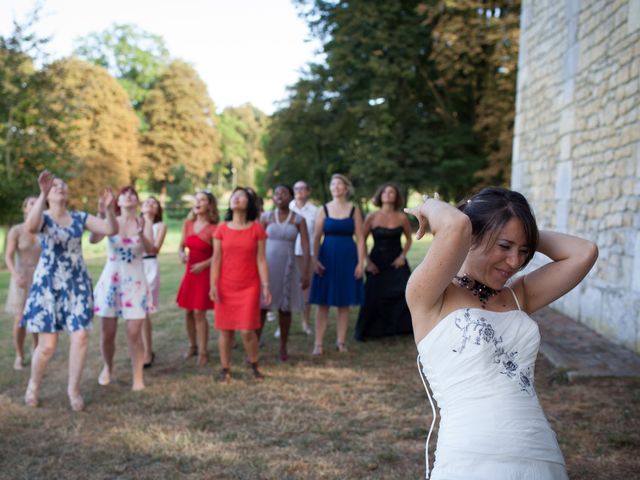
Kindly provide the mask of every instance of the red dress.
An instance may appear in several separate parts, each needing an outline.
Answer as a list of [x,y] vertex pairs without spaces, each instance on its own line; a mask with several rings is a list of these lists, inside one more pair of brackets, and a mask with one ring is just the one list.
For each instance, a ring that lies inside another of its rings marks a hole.
[[262,226],[254,221],[251,226],[242,230],[231,229],[226,223],[219,225],[213,237],[220,240],[222,252],[219,278],[217,287],[218,295],[214,325],[218,330],[254,330],[260,328],[260,301],[261,287],[257,264],[258,241],[267,239],[267,235]]
[[210,283],[210,266],[197,273],[192,273],[190,270],[193,264],[199,263],[212,257],[213,252],[212,239],[213,235],[216,230],[217,225],[211,224],[204,227],[196,234],[194,231],[194,221],[188,220],[183,224],[183,236],[188,252],[188,261],[186,265],[185,274],[180,285],[176,300],[177,305],[182,308],[190,310],[211,310],[215,307],[209,297]]

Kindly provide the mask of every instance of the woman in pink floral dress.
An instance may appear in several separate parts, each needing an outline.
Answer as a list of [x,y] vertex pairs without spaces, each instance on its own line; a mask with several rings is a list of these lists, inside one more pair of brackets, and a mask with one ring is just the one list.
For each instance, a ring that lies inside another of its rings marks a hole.
[[[102,318],[102,332],[101,343],[104,366],[97,383],[104,386],[110,383],[113,372],[113,360],[115,352],[115,339],[117,328],[117,318],[121,317],[127,321],[127,336],[133,375],[132,390],[140,390],[144,388],[143,375],[144,351],[142,339],[142,328],[145,317],[155,309],[144,271],[143,259],[144,251],[150,251],[153,247],[152,225],[136,214],[139,203],[138,194],[132,186],[123,188],[117,198],[117,209],[119,230],[118,234],[108,237],[107,262],[94,291],[94,313]],[[92,235],[90,240],[94,244],[103,237]],[[99,212],[103,208],[99,204]]]

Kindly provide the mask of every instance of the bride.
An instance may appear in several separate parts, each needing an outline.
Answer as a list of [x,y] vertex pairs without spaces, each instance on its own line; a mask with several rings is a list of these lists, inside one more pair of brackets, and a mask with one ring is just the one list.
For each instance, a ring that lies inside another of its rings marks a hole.
[[[436,199],[428,198],[418,207],[404,210],[419,219],[418,239],[429,230],[433,233],[433,242],[425,258],[412,274],[406,290],[422,372],[428,382],[442,414],[431,480],[568,479],[565,464],[556,439],[541,409],[534,387],[534,368],[540,340],[539,328],[529,315],[557,299],[575,287],[591,269],[597,257],[597,246],[592,242],[557,232],[539,231],[528,203],[520,193],[492,186],[483,190],[456,208]],[[551,262],[525,275],[514,277],[531,260],[536,250],[550,258]],[[429,474],[427,438],[427,479]]]

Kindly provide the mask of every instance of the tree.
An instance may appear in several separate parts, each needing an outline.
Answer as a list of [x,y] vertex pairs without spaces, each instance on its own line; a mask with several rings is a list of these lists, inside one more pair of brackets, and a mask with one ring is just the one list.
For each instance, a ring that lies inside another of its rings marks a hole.
[[215,105],[208,95],[206,86],[192,66],[182,61],[174,61],[166,69],[150,92],[143,106],[143,111],[149,123],[149,129],[143,135],[143,147],[152,180],[163,185],[173,179],[172,168],[179,165],[184,165],[186,173],[195,184],[202,184],[211,173],[214,165],[221,157],[219,132],[216,127]]
[[160,35],[156,35],[146,31],[135,25],[127,24],[115,24],[109,29],[76,39],[75,44],[74,54],[80,58],[105,68],[118,80],[127,93],[135,110],[139,112],[150,89],[157,80],[169,62],[169,53],[164,40]]
[[54,171],[64,171],[67,157],[62,151],[59,155],[53,155],[49,147],[52,140],[62,142],[66,135],[66,127],[62,126],[56,131],[46,128],[46,120],[56,114],[50,109],[44,93],[48,88],[47,78],[34,67],[34,59],[42,64],[46,63],[47,57],[43,50],[50,39],[37,36],[32,30],[39,20],[39,5],[27,17],[23,24],[15,21],[12,34],[0,38],[0,224],[16,221],[21,217],[20,205],[25,196],[37,193],[36,173],[46,166]]
[[263,139],[268,123],[268,116],[257,108],[248,103],[239,107],[227,107],[219,117],[219,128],[221,136],[221,142],[222,160],[220,165],[224,168],[220,176],[225,178],[233,189],[236,185],[250,186],[254,188],[263,187],[256,182],[259,175],[266,167],[266,160],[263,148]]
[[[308,76],[293,87],[288,103],[276,114],[269,132],[269,175],[287,174],[294,166],[287,163],[286,156],[302,159],[316,172],[343,171],[366,192],[372,192],[376,185],[391,179],[405,188],[437,189],[449,197],[460,197],[486,179],[477,175],[480,170],[499,172],[488,176],[503,182],[503,169],[486,169],[488,162],[508,150],[503,140],[509,128],[508,104],[513,106],[513,91],[492,90],[491,84],[501,88],[503,77],[496,77],[495,69],[505,73],[505,66],[498,62],[506,51],[502,46],[512,39],[513,20],[504,23],[498,3],[459,1],[444,2],[409,0],[390,2],[299,0],[295,2],[316,36],[322,41],[326,64],[313,66]],[[458,43],[466,43],[475,56],[458,70],[457,64],[446,70],[447,62],[441,60],[452,42],[443,36],[444,31],[457,35]],[[467,35],[465,15],[473,19],[474,33]],[[323,167],[314,166],[311,143],[315,139],[317,162],[323,162]],[[489,103],[499,103],[502,109],[490,117]],[[488,36],[481,26],[490,22],[493,35]],[[455,10],[464,2],[468,8]],[[512,1],[499,4],[512,6]],[[433,14],[444,10],[446,14]]]
[[133,177],[139,173],[142,166],[138,140],[138,120],[129,103],[127,94],[118,83],[105,69],[74,58],[68,58],[53,63],[44,70],[50,88],[46,93],[49,109],[56,114],[46,120],[47,128],[55,129],[68,124],[70,129],[64,144],[51,140],[51,150],[55,155],[59,152],[71,156],[75,165],[61,176],[69,183],[71,205],[75,207],[92,208],[101,190],[109,184],[117,188],[130,183]]

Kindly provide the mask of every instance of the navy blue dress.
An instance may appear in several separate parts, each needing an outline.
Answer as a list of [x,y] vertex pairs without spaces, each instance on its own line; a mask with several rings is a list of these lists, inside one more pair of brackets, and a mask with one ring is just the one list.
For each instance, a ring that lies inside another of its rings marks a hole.
[[349,217],[342,219],[334,219],[329,217],[327,208],[325,204],[325,218],[323,228],[324,238],[319,253],[319,261],[325,268],[324,274],[320,276],[315,272],[312,282],[309,302],[313,304],[343,307],[362,304],[364,299],[364,288],[362,279],[358,280],[353,276],[358,262],[356,245],[352,237],[355,231],[355,222],[353,217],[355,206],[351,211]]

